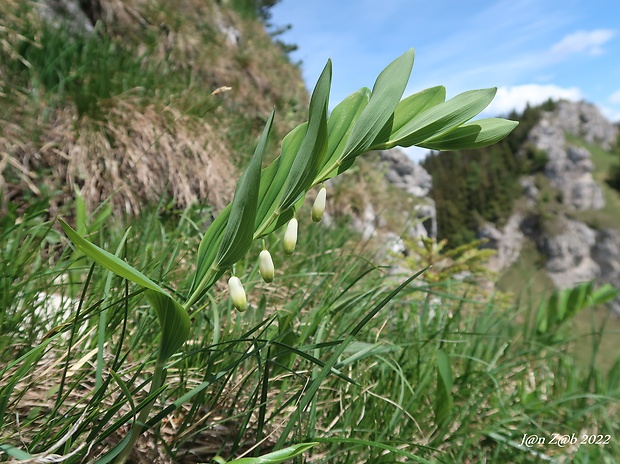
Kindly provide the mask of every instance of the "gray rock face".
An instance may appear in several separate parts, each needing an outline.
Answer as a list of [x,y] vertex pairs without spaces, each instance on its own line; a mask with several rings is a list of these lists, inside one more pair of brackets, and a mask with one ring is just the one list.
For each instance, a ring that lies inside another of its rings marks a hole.
[[102,9],[98,0],[92,0],[81,2],[78,0],[43,0],[37,3],[37,6],[40,16],[53,24],[58,24],[62,23],[68,27],[74,32],[92,32],[94,29],[94,22],[96,18],[96,13]]
[[523,215],[515,212],[508,220],[502,230],[498,229],[494,224],[490,223],[485,224],[480,230],[478,234],[479,238],[488,240],[483,247],[496,250],[497,254],[489,259],[488,267],[491,271],[498,272],[508,267],[518,259],[522,248],[525,237],[521,230],[521,226],[524,219]]
[[372,203],[366,203],[363,210],[360,215],[353,216],[350,224],[351,228],[361,234],[363,240],[367,240],[371,237],[375,235],[378,221],[381,219],[376,213]]
[[536,187],[535,182],[533,176],[525,176],[520,179],[520,184],[523,190],[523,194],[524,194],[528,202],[528,206],[534,206],[538,200],[539,193],[539,189]]
[[572,287],[579,283],[594,280],[600,275],[600,265],[592,258],[592,250],[596,244],[596,232],[584,223],[563,217],[559,219],[562,232],[556,235],[544,235],[541,240],[541,250],[547,255],[546,271],[558,289]]
[[432,187],[432,176],[421,166],[408,157],[405,153],[397,149],[383,151],[379,153],[380,161],[386,169],[385,177],[392,185],[422,200],[414,207],[415,217],[418,221],[414,223],[406,234],[412,237],[437,237],[436,207],[435,202],[428,196]]
[[[596,243],[592,250],[592,257],[599,267],[599,274],[598,281],[601,283],[608,283],[620,289],[620,231],[609,229],[602,229],[596,233]],[[620,314],[620,296],[612,304],[612,309],[618,314]]]
[[432,187],[432,178],[428,172],[421,166],[409,158],[403,151],[395,149],[380,152],[380,159],[387,168],[386,179],[393,185],[418,198],[426,197],[429,193]]
[[608,150],[615,146],[618,133],[618,127],[607,120],[594,105],[584,102],[577,103],[565,101],[560,101],[556,109],[554,117],[557,121],[558,126],[564,131],[574,135],[582,137],[590,144],[600,145],[603,149]]
[[547,155],[548,159],[544,172],[553,186],[561,192],[563,203],[576,210],[597,209],[604,207],[605,203],[602,190],[592,177],[593,166],[590,152],[584,148],[572,145],[567,145],[564,133],[563,123],[555,113],[542,116],[541,121],[530,131],[529,140],[538,150],[544,151]]
[[227,42],[231,45],[237,47],[241,42],[242,37],[241,33],[230,20],[223,15],[219,8],[216,7],[214,17],[216,26],[219,30],[225,37]]

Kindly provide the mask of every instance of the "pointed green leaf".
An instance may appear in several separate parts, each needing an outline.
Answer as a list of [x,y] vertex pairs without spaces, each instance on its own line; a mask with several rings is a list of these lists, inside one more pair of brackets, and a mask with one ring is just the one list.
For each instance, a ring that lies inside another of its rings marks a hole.
[[256,458],[243,458],[230,461],[227,464],[279,464],[298,456],[317,445],[317,442],[311,442],[309,443],[303,443],[272,452]]
[[419,91],[421,92],[411,95],[400,101],[394,112],[394,122],[392,130],[393,133],[399,130],[408,122],[420,114],[437,105],[444,102],[446,97],[446,90],[444,86],[438,86]]
[[437,354],[437,393],[435,405],[435,412],[436,422],[439,427],[443,426],[449,418],[453,405],[453,400],[451,391],[453,386],[453,377],[449,359],[447,355],[440,349]]
[[80,235],[64,221],[60,219],[61,226],[66,234],[76,247],[85,254],[99,264],[117,275],[133,282],[145,288],[167,295],[166,291],[139,271],[134,268],[121,259],[86,240]]
[[397,146],[408,147],[419,143],[442,134],[470,120],[486,108],[495,96],[496,88],[485,89],[468,91],[460,94],[448,101],[438,104],[416,116],[392,134],[390,141],[386,144],[386,148]]
[[189,334],[189,316],[180,304],[175,300],[162,288],[143,274],[116,256],[98,247],[82,237],[65,222],[60,220],[62,228],[75,246],[96,262],[110,271],[147,289],[146,296],[156,313],[162,330],[162,335],[160,346],[159,359],[165,360],[177,351],[186,340]]
[[215,259],[225,229],[230,216],[231,204],[228,204],[209,226],[200,243],[198,251],[197,263],[197,267],[191,287],[190,293],[193,294],[201,284],[205,278]]
[[162,330],[160,346],[159,359],[167,359],[179,350],[179,349],[188,338],[190,329],[190,322],[188,314],[185,310],[176,300],[165,294],[151,290],[146,290],[146,297],[156,313]]
[[75,217],[76,229],[77,233],[83,236],[87,233],[87,216],[85,199],[81,193],[81,190],[75,184],[74,188],[75,198]]
[[576,314],[592,304],[591,296],[594,288],[593,282],[586,282],[578,285],[571,289],[564,290],[565,294],[566,294],[563,299],[563,306],[559,319],[562,322],[571,318]]
[[311,98],[307,131],[298,153],[295,158],[285,185],[283,195],[276,211],[285,211],[296,203],[299,199],[313,184],[319,168],[323,162],[327,148],[327,114],[329,95],[331,83],[331,61],[328,61],[318,81]]
[[605,284],[593,292],[592,297],[592,305],[598,305],[606,303],[614,299],[620,295],[620,291],[609,284]]
[[326,156],[315,183],[323,182],[337,174],[337,168],[342,159],[345,147],[351,131],[362,112],[368,103],[371,93],[370,89],[363,88],[350,95],[333,109],[328,120],[328,147]]
[[355,157],[367,151],[390,119],[394,112],[405,90],[413,65],[415,55],[414,50],[410,49],[385,68],[378,77],[373,88],[369,103],[364,109],[352,130],[348,139],[343,158]]
[[484,147],[495,143],[506,137],[519,123],[514,121],[497,118],[488,118],[479,120],[466,124],[460,126],[442,135],[431,138],[423,142],[417,144],[418,146],[436,150],[452,150],[476,148]]
[[[307,129],[307,123],[303,123],[295,128],[284,137],[282,144],[281,155],[266,169],[268,176],[264,184],[261,178],[261,191],[259,203],[259,211],[257,215],[257,223],[255,228],[256,232],[255,237],[262,236],[264,228],[274,219],[273,215],[280,201],[284,192],[283,188],[287,180],[294,161],[304,139]],[[267,184],[267,180],[272,177],[272,180]]]
[[0,448],[3,452],[19,461],[31,461],[29,462],[36,461],[36,456],[30,455],[30,454],[19,449],[9,444],[0,444]]
[[245,256],[252,243],[257,211],[261,175],[262,159],[274,118],[274,112],[272,112],[266,124],[249,166],[239,180],[231,207],[230,214],[215,261],[215,266],[219,269],[230,267]]
[[[562,290],[558,292],[557,307],[556,313],[558,322],[560,323],[570,316],[568,304],[572,302],[572,306],[575,310],[583,305],[584,297],[582,291],[585,287],[580,286],[572,289]],[[570,302],[571,297],[574,299]]]

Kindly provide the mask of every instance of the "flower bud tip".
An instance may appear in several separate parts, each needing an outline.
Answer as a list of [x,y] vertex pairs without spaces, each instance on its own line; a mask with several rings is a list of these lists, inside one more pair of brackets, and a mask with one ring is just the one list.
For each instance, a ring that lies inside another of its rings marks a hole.
[[286,229],[284,236],[284,249],[285,253],[290,255],[294,252],[297,242],[298,222],[296,218],[292,218],[289,222]]
[[312,220],[315,222],[320,222],[321,219],[325,210],[326,204],[326,188],[322,187],[319,192],[314,202],[312,209]]
[[268,283],[273,282],[275,270],[272,258],[268,250],[262,250],[259,255],[259,270],[262,277],[265,282]]
[[228,282],[231,300],[236,309],[240,311],[245,311],[248,305],[247,303],[246,294],[242,284],[239,278],[233,275]]

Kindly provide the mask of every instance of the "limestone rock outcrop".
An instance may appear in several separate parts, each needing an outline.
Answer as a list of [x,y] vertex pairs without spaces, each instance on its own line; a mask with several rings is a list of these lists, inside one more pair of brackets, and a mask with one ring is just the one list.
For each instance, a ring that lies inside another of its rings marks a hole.
[[558,218],[560,233],[556,234],[545,234],[541,239],[540,248],[547,257],[545,268],[550,278],[558,288],[565,288],[572,287],[580,283],[594,280],[600,275],[600,267],[592,256],[592,250],[595,246],[597,235],[595,231],[582,222],[563,217]]
[[421,165],[415,162],[402,151],[397,149],[379,152],[380,163],[386,168],[385,179],[395,187],[421,200],[414,207],[415,216],[419,221],[415,222],[406,234],[413,237],[425,236],[436,237],[437,233],[436,206],[434,201],[429,196],[432,186],[432,177]]
[[[567,143],[565,134],[568,128],[577,132],[581,136],[584,129],[580,126],[562,120],[559,114],[565,115],[569,113],[569,108],[573,109],[571,121],[579,117],[582,108],[590,108],[585,104],[577,105],[566,102],[561,102],[556,111],[544,114],[540,121],[530,132],[529,141],[535,149],[545,152],[548,160],[545,167],[544,172],[553,186],[561,192],[562,202],[574,210],[602,209],[605,203],[601,187],[594,180],[592,174],[593,166],[590,153],[587,149]],[[608,137],[612,135],[602,128],[598,125],[586,126],[591,132],[587,132],[590,139],[597,140],[604,136]],[[595,110],[586,112],[589,116]],[[606,143],[610,141],[605,137]]]
[[500,229],[491,223],[486,223],[480,230],[478,234],[479,238],[488,240],[482,247],[494,249],[498,252],[489,259],[488,268],[494,272],[498,272],[508,267],[518,259],[525,239],[525,236],[521,229],[524,216],[519,213],[514,213],[508,220],[504,227]]

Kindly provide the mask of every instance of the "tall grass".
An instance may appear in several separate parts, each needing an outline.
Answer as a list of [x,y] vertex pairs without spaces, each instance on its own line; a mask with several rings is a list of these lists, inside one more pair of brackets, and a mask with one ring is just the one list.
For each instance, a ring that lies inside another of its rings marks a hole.
[[[613,462],[620,450],[614,440],[607,446],[585,445],[578,447],[537,446],[529,449],[519,446],[523,434],[551,437],[552,433],[618,435],[618,367],[609,372],[577,368],[568,350],[570,333],[558,331],[552,339],[537,334],[534,310],[529,314],[490,297],[470,299],[467,284],[446,281],[429,287],[408,285],[366,322],[401,280],[370,264],[371,254],[350,254],[353,239],[347,228],[338,226],[328,230],[312,226],[309,220],[300,222],[300,252],[278,264],[280,285],[262,283],[254,262],[241,262],[238,271],[244,278],[251,308],[241,317],[221,293],[209,299],[210,312],[199,311],[193,315],[189,342],[170,362],[164,407],[156,406],[149,434],[137,443],[143,458],[134,455],[135,462],[207,462],[212,456],[266,453],[282,440],[319,442],[305,462],[326,463],[383,462],[469,462],[485,457],[494,462],[560,461],[569,457],[575,462]],[[58,234],[36,214],[36,209],[18,225],[4,222],[2,232],[28,245],[38,236],[39,247],[3,247],[2,263],[23,263],[19,272],[32,287],[16,286],[16,291],[32,297],[11,300],[3,289],[5,320],[22,321],[37,311],[39,318],[26,333],[16,330],[19,324],[3,324],[0,381],[0,445],[6,451],[26,442],[29,455],[56,453],[71,463],[93,458],[116,444],[126,431],[126,421],[150,401],[141,393],[154,357],[152,347],[158,331],[155,316],[143,306],[141,294],[114,277],[105,298],[101,297],[107,278],[106,272],[85,266],[83,293],[72,301],[73,313],[65,320],[34,293],[67,266],[71,256],[55,253],[52,269],[37,263],[42,243],[56,242]],[[194,258],[181,243],[193,243],[201,215],[190,210],[170,221],[153,212],[136,221],[135,236],[125,241],[121,230],[107,229],[97,233],[112,250],[122,244],[122,255],[129,263],[150,263],[144,271],[168,280],[171,270]],[[95,388],[97,344],[92,335],[103,310],[108,311],[108,330],[102,354],[111,369],[102,372],[102,385]],[[453,386],[445,390],[439,365],[446,362]],[[363,320],[365,324],[345,348],[342,344]],[[70,282],[58,283],[56,293],[68,295]],[[47,322],[53,326],[45,333],[34,329]],[[181,280],[180,289],[192,283]],[[305,396],[316,387],[316,396]]]

